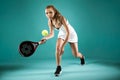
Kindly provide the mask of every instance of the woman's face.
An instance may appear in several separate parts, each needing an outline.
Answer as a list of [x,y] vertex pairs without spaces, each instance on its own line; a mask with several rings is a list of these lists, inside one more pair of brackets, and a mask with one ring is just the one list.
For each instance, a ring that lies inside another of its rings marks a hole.
[[51,8],[47,8],[46,10],[45,8],[45,13],[47,18],[52,19],[54,17],[55,13],[55,11]]

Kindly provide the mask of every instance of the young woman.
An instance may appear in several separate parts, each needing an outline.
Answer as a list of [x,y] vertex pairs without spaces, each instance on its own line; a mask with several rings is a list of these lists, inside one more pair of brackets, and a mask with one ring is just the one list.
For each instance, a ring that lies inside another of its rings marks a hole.
[[60,62],[61,60],[61,55],[62,55],[64,51],[64,47],[67,42],[69,42],[70,46],[71,46],[72,52],[74,56],[80,58],[81,62],[81,65],[85,64],[84,57],[78,50],[78,38],[76,33],[73,27],[69,24],[68,20],[64,19],[66,18],[62,16],[56,8],[52,5],[48,5],[45,10],[46,17],[48,18],[48,24],[50,32],[48,36],[47,36],[42,39],[42,43],[43,43],[47,40],[53,37],[54,35],[54,28],[58,30],[59,30],[58,38],[56,44],[56,62],[57,66],[56,70],[54,74],[56,75],[54,76],[58,76],[62,70]]

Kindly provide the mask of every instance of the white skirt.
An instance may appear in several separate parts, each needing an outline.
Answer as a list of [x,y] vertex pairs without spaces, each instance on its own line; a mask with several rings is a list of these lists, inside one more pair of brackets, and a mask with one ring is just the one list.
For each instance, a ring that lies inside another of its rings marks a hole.
[[[69,24],[68,26],[70,33],[68,40],[68,42],[69,42],[73,43],[78,42],[78,38],[76,33],[72,26]],[[66,34],[65,30],[63,26],[61,26],[60,30],[59,28],[58,38],[60,38],[64,40],[65,40],[66,36]]]

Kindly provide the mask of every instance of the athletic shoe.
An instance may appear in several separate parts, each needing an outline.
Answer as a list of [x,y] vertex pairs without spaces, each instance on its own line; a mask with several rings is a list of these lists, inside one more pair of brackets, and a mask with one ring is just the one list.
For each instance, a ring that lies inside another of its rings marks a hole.
[[81,61],[81,65],[84,65],[85,64],[85,60],[83,56],[82,58],[80,58]]
[[61,66],[57,66],[56,70],[54,74],[56,75],[54,76],[59,76],[62,71]]

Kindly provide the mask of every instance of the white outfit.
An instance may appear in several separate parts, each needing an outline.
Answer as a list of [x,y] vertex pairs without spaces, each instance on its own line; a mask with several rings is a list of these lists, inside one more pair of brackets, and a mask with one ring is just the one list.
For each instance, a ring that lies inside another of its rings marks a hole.
[[[78,38],[76,33],[74,29],[69,23],[67,20],[67,25],[70,32],[70,33],[69,37],[68,42],[78,42]],[[65,40],[66,36],[66,32],[63,25],[59,28],[58,38],[61,38]]]

